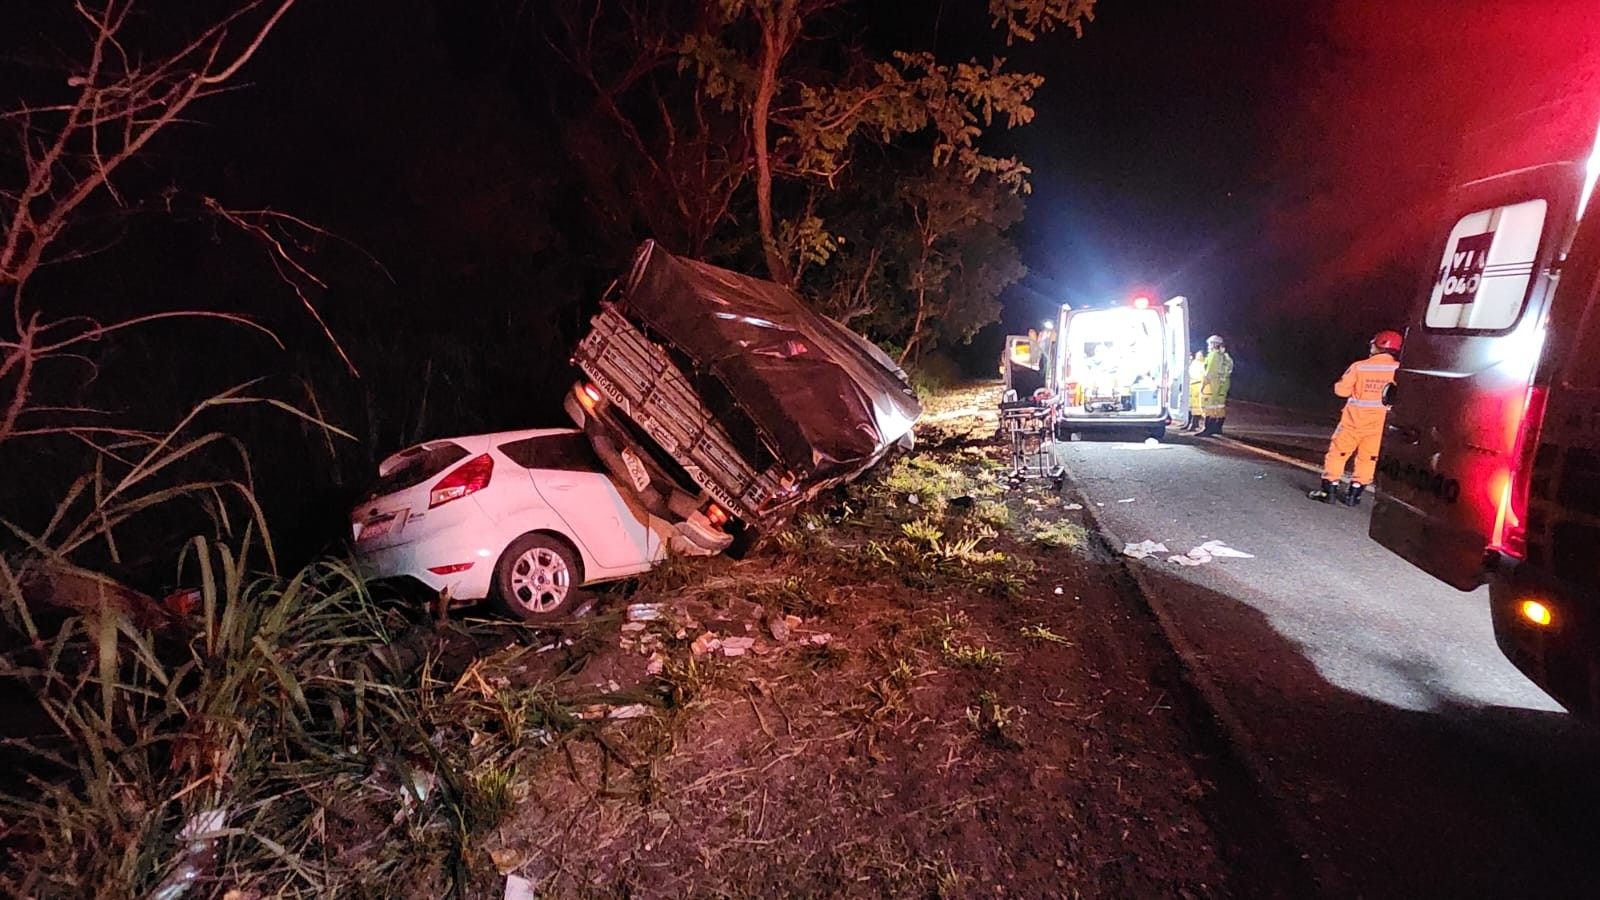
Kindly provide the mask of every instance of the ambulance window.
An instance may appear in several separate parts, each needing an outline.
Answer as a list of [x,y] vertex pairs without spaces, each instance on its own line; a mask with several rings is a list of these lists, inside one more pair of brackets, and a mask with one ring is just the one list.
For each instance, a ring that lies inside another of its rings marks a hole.
[[1513,327],[1521,313],[1533,274],[1547,209],[1547,201],[1538,199],[1471,213],[1458,221],[1449,236],[1430,297],[1424,325],[1430,329],[1496,331]]

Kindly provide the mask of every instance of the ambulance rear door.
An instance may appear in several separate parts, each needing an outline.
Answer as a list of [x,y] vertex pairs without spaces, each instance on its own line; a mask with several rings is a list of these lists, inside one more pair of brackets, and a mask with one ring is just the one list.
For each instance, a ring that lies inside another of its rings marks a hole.
[[1178,296],[1165,301],[1165,370],[1163,378],[1163,401],[1172,419],[1179,424],[1185,422],[1189,415],[1188,364],[1190,358],[1186,297]]
[[1370,534],[1376,540],[1434,576],[1464,591],[1483,582],[1487,550],[1505,529],[1521,434],[1528,419],[1531,385],[1545,342],[1545,320],[1563,250],[1572,237],[1575,199],[1582,184],[1582,168],[1566,163],[1535,168],[1467,185],[1458,194],[1458,202],[1439,227],[1430,262],[1435,263],[1407,333],[1381,453]]

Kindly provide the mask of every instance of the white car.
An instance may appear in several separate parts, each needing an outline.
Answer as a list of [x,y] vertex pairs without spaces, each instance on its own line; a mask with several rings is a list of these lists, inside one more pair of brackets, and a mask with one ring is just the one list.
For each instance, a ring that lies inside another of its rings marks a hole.
[[351,513],[355,555],[363,574],[372,579],[413,579],[456,604],[488,599],[499,611],[522,620],[555,617],[568,612],[578,586],[645,573],[671,547],[692,552],[669,524],[646,513],[630,496],[618,491],[581,430],[563,428],[518,431],[435,440],[409,448],[382,461],[376,488]]

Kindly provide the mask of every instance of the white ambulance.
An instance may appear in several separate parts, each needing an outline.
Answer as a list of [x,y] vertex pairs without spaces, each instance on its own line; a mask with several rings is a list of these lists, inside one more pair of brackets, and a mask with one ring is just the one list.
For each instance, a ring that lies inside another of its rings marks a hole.
[[1104,429],[1143,429],[1151,438],[1163,439],[1168,423],[1185,421],[1189,415],[1187,376],[1189,348],[1187,299],[1178,295],[1160,304],[1143,295],[1127,301],[1080,308],[1062,306],[1055,328],[1054,361],[1051,386],[1059,403],[1055,438],[1068,441],[1074,433]]

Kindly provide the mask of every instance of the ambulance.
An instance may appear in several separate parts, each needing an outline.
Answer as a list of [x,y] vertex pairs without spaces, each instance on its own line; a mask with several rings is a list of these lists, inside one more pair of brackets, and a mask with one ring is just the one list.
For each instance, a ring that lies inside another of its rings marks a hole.
[[1407,333],[1380,458],[1370,536],[1449,585],[1468,592],[1487,582],[1497,643],[1506,656],[1537,684],[1572,712],[1591,717],[1600,711],[1600,219],[1593,196],[1600,158],[1592,115],[1564,157],[1462,184],[1438,219],[1425,278]]
[[1140,429],[1160,441],[1171,421],[1184,422],[1188,416],[1187,366],[1189,351],[1187,299],[1179,295],[1159,304],[1144,295],[1127,301],[1080,308],[1063,305],[1054,324],[1053,368],[1050,386],[1059,404],[1055,428],[1057,440],[1067,440],[1082,432],[1109,429]]

